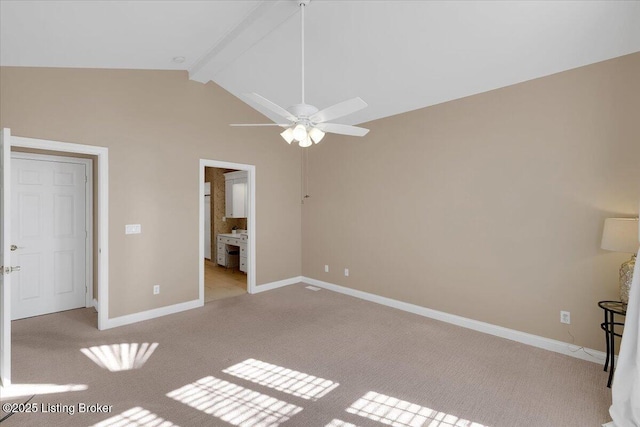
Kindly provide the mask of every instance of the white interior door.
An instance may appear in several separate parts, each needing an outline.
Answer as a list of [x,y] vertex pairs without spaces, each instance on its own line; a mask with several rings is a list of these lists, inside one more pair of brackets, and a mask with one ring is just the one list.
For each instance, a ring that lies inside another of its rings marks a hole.
[[86,193],[87,173],[85,164],[67,162],[60,160],[27,159],[14,155],[11,164],[11,226],[12,244],[18,247],[11,254],[12,265],[20,265],[21,270],[12,276],[11,308],[13,320],[66,310],[85,307],[87,290],[86,249],[88,234],[86,215]]
[[10,217],[9,213],[10,201],[10,129],[2,129],[2,133],[0,136],[0,174],[2,181],[0,189],[0,301],[0,377],[3,387],[8,386],[11,382],[11,342],[10,279],[10,274],[11,270],[10,263]]

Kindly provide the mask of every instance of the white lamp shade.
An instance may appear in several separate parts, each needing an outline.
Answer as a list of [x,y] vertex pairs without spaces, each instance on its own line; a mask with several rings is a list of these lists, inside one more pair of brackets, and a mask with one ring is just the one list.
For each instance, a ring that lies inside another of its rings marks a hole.
[[311,138],[307,136],[307,137],[300,141],[299,142],[299,146],[305,148],[311,146],[312,144]]
[[607,250],[628,253],[637,253],[640,246],[638,220],[637,218],[607,218],[605,221],[602,239],[601,248]]
[[283,138],[288,144],[291,144],[294,138],[293,135],[293,129],[289,128],[288,128],[280,134]]
[[302,141],[307,138],[308,134],[305,126],[301,124],[299,124],[294,127],[293,132],[293,138],[297,141]]
[[322,139],[326,133],[315,127],[314,127],[309,131],[309,135],[315,144],[319,143]]

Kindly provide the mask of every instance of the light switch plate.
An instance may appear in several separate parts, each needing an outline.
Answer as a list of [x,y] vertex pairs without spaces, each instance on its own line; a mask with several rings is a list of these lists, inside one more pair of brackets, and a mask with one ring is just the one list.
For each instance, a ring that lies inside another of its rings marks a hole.
[[139,224],[129,224],[125,226],[125,234],[140,234],[141,232],[141,225]]

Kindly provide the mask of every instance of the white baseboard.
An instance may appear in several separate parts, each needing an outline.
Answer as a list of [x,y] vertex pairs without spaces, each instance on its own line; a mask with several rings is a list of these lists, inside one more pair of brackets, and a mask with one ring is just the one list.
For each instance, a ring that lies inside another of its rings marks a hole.
[[[106,325],[102,329],[104,330],[139,322],[156,318],[204,306],[204,301],[196,300],[186,302],[123,316],[107,319]],[[257,286],[254,293],[258,293],[302,282],[302,276],[298,276]],[[98,311],[97,302],[94,298],[94,305]]]
[[297,276],[290,278],[281,280],[260,285],[255,286],[254,294],[275,289],[278,288],[294,284],[299,283],[303,281],[303,276]]
[[[607,356],[604,352],[591,349],[578,350],[578,347],[568,343],[539,336],[499,326],[459,316],[373,294],[302,276],[301,281],[305,283],[365,300],[437,320],[507,339],[592,362],[602,364]],[[571,350],[572,345],[577,351]]]
[[104,330],[139,322],[156,318],[184,311],[204,306],[201,300],[194,300],[186,302],[172,305],[127,315],[114,318],[107,319],[107,323],[103,329]]
[[93,301],[93,306],[95,309],[97,313],[99,310],[99,305],[97,299],[94,298]]

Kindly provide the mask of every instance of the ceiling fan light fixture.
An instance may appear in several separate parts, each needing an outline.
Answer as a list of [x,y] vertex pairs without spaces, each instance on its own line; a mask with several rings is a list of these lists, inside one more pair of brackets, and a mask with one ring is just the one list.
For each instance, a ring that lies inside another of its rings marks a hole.
[[294,140],[298,142],[300,147],[309,147],[322,141],[326,133],[329,133],[361,137],[366,135],[369,130],[355,126],[335,123],[331,123],[332,120],[349,115],[368,106],[361,98],[357,97],[332,105],[321,110],[305,102],[305,39],[304,35],[305,9],[311,0],[297,0],[300,10],[301,34],[301,102],[286,109],[256,93],[248,93],[243,96],[256,104],[285,119],[288,123],[231,124],[231,126],[279,126],[286,129],[280,135],[290,145]]
[[312,141],[310,137],[307,136],[307,137],[303,139],[299,142],[299,146],[304,148],[309,147],[312,145]]
[[309,131],[309,135],[315,144],[317,144],[322,140],[325,135],[325,132],[315,127],[314,127]]
[[293,129],[292,128],[288,128],[280,134],[285,141],[289,144],[291,144],[294,139],[293,133]]
[[294,127],[292,132],[293,138],[297,141],[301,142],[307,138],[308,134],[305,126],[301,124],[299,124]]

